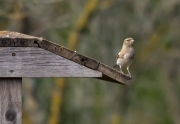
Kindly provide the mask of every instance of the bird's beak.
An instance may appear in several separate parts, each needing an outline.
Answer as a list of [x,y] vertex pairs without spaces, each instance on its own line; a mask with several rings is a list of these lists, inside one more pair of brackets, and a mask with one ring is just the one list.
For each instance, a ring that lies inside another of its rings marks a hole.
[[131,40],[132,45],[134,42],[134,40]]

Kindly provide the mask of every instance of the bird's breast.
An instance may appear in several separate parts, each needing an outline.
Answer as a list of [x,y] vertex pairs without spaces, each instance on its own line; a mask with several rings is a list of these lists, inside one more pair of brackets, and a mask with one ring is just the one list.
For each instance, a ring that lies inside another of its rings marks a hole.
[[117,60],[116,64],[118,65],[125,66],[129,66],[132,62],[134,58],[134,54],[135,56],[134,52],[134,48],[132,47],[123,47],[121,51],[120,51],[118,55],[121,56],[117,58]]
[[119,65],[124,66],[128,66],[132,63],[132,59],[117,59],[117,60],[116,64]]

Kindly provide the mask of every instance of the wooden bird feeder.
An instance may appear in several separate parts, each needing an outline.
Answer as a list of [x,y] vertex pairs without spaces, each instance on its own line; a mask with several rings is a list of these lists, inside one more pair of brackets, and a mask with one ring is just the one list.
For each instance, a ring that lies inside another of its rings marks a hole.
[[22,91],[21,93],[22,79],[24,77],[81,77],[96,78],[107,81],[121,84],[128,85],[128,81],[132,78],[122,74],[118,71],[98,61],[78,53],[62,46],[54,43],[42,38],[23,34],[15,32],[0,31],[0,124],[22,124]]

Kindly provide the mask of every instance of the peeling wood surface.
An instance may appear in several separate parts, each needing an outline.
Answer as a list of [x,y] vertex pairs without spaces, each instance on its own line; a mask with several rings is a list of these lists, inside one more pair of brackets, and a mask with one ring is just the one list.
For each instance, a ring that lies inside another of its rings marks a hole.
[[[28,35],[26,35],[19,33],[15,32],[1,31],[0,34],[0,47],[38,47],[67,59],[74,62],[78,64],[89,68],[92,70],[96,70],[102,73],[103,74],[101,78],[100,79],[108,81],[110,81],[123,84],[128,84],[127,81],[133,79],[129,77],[110,67],[98,61],[91,58],[75,52],[71,50],[60,45],[54,43],[45,39]],[[51,71],[50,69],[49,71]]]
[[0,71],[0,77],[102,77],[102,73],[96,70],[93,70],[84,66],[82,66],[74,62],[57,55],[50,52],[37,47],[0,47],[0,64],[1,62]]
[[21,78],[0,78],[0,124],[22,124],[22,96],[21,92],[22,80]]
[[43,39],[41,38],[40,38],[32,36],[19,33],[15,32],[1,31],[0,32],[0,47],[18,47],[22,46],[27,47],[38,47],[38,44],[36,44],[37,41],[41,41]]

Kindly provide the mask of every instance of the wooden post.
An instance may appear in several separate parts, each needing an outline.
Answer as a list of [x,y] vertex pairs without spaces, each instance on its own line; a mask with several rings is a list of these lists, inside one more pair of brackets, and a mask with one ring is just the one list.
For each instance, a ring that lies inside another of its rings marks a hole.
[[22,93],[21,89],[22,85],[22,78],[0,78],[0,124],[22,124]]

